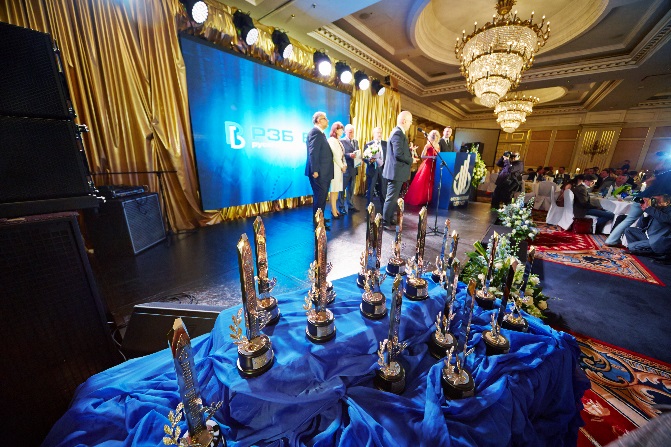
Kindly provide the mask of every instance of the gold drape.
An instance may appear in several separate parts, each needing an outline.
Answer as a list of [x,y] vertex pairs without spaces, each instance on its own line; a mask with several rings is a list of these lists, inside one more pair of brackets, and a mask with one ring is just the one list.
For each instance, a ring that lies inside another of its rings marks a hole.
[[[400,93],[387,87],[384,95],[380,96],[372,93],[371,88],[364,91],[356,89],[353,94],[350,108],[350,112],[352,123],[355,127],[355,137],[359,140],[362,150],[364,144],[372,139],[372,132],[374,128],[378,126],[382,128],[382,138],[386,139],[397,123],[397,117],[401,110]],[[355,194],[364,194],[366,186],[365,179],[365,162],[360,166],[355,187]]]

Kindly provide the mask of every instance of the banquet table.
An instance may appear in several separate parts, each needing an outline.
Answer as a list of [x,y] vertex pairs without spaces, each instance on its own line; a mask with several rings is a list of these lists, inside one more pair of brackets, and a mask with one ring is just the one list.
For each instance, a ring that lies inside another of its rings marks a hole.
[[593,197],[598,198],[599,203],[604,210],[610,211],[614,213],[615,217],[613,220],[608,222],[605,226],[603,230],[603,234],[610,234],[613,225],[618,216],[623,215],[627,215],[631,206],[632,202],[627,200],[618,199],[611,197],[602,197],[599,193]]
[[[263,329],[272,340],[276,360],[269,372],[252,379],[243,379],[236,370],[237,348],[229,337],[231,320],[240,306],[221,312],[211,333],[192,340],[196,371],[204,403],[224,402],[213,418],[219,423],[229,446],[475,446],[575,446],[580,421],[581,397],[590,384],[578,364],[579,348],[572,335],[555,331],[538,319],[525,314],[530,324],[529,334],[501,330],[510,339],[510,353],[487,357],[481,335],[488,328],[491,312],[475,306],[469,346],[476,349],[466,360],[475,380],[475,396],[459,400],[445,400],[440,383],[442,361],[429,356],[427,345],[438,312],[444,308],[446,292],[430,280],[429,299],[420,302],[403,300],[399,339],[409,343],[400,360],[406,371],[406,391],[399,396],[375,389],[372,380],[375,375],[378,343],[387,337],[389,316],[377,321],[364,319],[359,310],[361,295],[355,275],[333,281],[337,296],[333,305],[337,331],[336,339],[320,345],[309,342],[305,335],[306,315],[302,307],[307,289],[276,296],[282,315],[278,325]],[[161,446],[168,414],[180,402],[173,362],[168,348],[152,355],[127,361],[92,377],[79,387],[70,408],[51,430],[44,446],[102,445]],[[460,282],[454,306],[456,316],[451,329],[463,341],[469,301],[464,284]],[[382,289],[390,303],[392,280],[386,280]]]

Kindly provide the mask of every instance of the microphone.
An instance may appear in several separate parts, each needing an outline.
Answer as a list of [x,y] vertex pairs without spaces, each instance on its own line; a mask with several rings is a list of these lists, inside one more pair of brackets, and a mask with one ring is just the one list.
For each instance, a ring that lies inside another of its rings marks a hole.
[[418,127],[417,130],[423,134],[424,134],[424,136],[428,138],[428,134],[421,128]]

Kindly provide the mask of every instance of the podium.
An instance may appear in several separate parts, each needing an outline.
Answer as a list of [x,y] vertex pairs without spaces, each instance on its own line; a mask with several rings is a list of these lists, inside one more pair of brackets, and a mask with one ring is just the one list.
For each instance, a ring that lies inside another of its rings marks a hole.
[[[456,207],[463,207],[467,206],[470,195],[471,187],[471,183],[476,157],[476,153],[460,152],[440,152],[436,160],[436,170],[434,178],[434,182],[432,200],[430,207],[435,209],[437,200],[439,199],[438,208],[445,209]],[[445,165],[444,167],[441,163],[441,158]]]

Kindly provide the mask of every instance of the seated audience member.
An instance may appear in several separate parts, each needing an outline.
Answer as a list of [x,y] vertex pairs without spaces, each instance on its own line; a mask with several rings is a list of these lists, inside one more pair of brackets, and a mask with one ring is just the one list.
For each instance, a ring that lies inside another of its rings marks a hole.
[[536,172],[534,172],[530,173],[528,178],[526,179],[529,181],[534,181],[538,182],[543,181],[545,180],[544,175],[544,167],[542,166],[538,166]]
[[569,174],[565,172],[565,168],[566,167],[563,166],[559,167],[557,175],[555,175],[554,179],[554,183],[561,185],[569,181],[570,180],[570,176]]
[[628,172],[630,168],[630,160],[624,160],[623,164],[620,169],[624,172]]
[[573,206],[574,216],[579,218],[583,218],[587,216],[593,216],[597,217],[596,229],[596,233],[601,233],[606,223],[614,219],[614,213],[603,209],[597,199],[591,200],[588,190],[596,180],[596,176],[589,174],[576,175],[576,185],[573,189],[574,195],[574,202]]
[[628,178],[626,182],[632,186],[632,189],[636,189],[638,185],[636,183],[635,179],[638,174],[638,172],[636,171],[629,171],[627,174]]
[[607,192],[607,191],[611,185],[614,191],[616,189],[621,186],[627,183],[628,175],[619,175],[612,181],[607,180],[609,179],[605,179],[599,191],[601,193]]
[[644,256],[662,256],[667,263],[671,258],[671,205],[671,196],[667,194],[656,195],[651,198],[645,197],[640,206],[642,211],[650,217],[649,219],[641,219],[642,223],[642,228],[630,227],[625,230],[624,234],[628,244],[628,249],[632,254]]
[[596,182],[594,186],[594,190],[601,190],[604,181],[608,178],[609,178],[609,171],[606,169],[602,170],[601,170],[599,174]]
[[572,189],[574,185],[574,180],[567,180],[561,185],[561,189],[557,198],[556,201],[557,206],[562,207],[564,206],[564,197],[565,191]]

